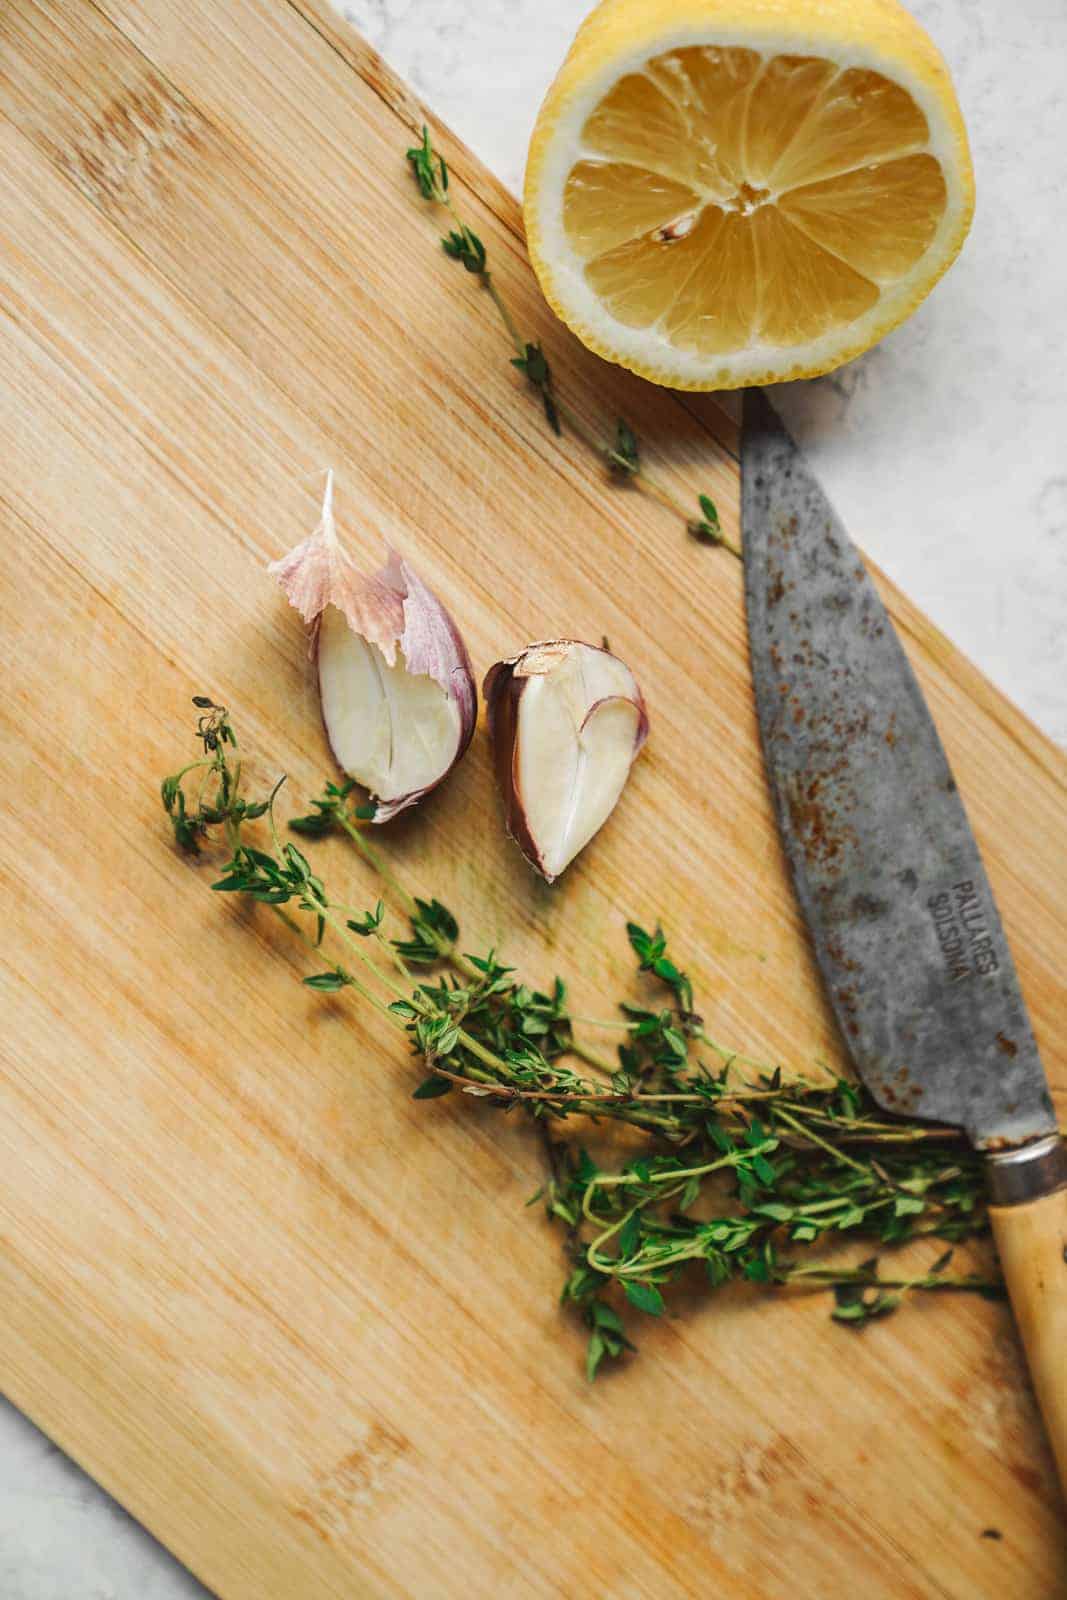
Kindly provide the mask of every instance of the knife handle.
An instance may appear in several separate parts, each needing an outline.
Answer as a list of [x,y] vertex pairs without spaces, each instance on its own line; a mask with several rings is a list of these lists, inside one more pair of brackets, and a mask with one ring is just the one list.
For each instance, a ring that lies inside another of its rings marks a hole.
[[1058,1135],[989,1158],[990,1215],[993,1233],[1037,1398],[1065,1492],[1067,1496],[1067,1146]]

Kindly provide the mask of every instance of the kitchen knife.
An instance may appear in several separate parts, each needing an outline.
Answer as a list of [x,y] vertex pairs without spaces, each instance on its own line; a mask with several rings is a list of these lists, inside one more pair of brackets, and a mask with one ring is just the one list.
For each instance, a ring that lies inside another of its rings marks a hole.
[[986,1156],[993,1231],[1045,1424],[1067,1489],[1067,1158],[1021,991],[977,845],[930,713],[864,563],[762,390],[747,390],[744,398],[742,436],[742,528],[750,653],[764,758],[785,851],[832,1008],[855,1069],[879,1105],[891,1112],[958,1125]]

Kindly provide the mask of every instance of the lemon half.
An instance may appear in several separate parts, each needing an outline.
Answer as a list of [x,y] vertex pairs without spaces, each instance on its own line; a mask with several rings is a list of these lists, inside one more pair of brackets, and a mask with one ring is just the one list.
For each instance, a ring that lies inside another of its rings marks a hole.
[[583,25],[539,113],[526,166],[525,216],[530,256],[552,308],[591,349],[657,382],[688,389],[731,388],[824,373],[868,348],[913,311],[956,257],[973,214],[974,184],[966,132],[947,68],[930,38],[896,0],[603,0]]

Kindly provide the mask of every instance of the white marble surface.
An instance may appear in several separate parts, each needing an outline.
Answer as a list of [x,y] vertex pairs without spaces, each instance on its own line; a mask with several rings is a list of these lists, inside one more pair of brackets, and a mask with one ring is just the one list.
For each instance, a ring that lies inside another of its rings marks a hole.
[[207,1600],[207,1591],[92,1481],[10,1405],[0,1399],[0,1600]]
[[[916,316],[867,357],[825,380],[791,387],[783,399],[790,423],[813,452],[827,486],[859,542],[987,673],[1052,736],[1067,744],[1067,220],[1062,199],[1067,192],[1067,7],[1055,0],[911,0],[947,57],[957,82],[974,149],[979,201],[975,225],[959,263]],[[586,6],[574,0],[337,0],[347,15],[506,183],[518,188],[528,134],[542,93]],[[188,1600],[205,1592],[24,1419],[0,1401],[0,1600]]]

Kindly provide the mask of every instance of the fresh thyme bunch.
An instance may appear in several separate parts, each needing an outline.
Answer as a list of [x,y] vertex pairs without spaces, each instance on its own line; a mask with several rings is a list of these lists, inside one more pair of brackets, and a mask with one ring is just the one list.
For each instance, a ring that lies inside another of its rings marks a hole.
[[[695,1007],[691,980],[669,955],[662,931],[626,925],[639,968],[661,987],[664,1002],[657,1009],[621,1002],[621,1020],[590,1025],[621,1032],[616,1060],[607,1059],[577,1036],[561,978],[544,991],[525,983],[493,953],[463,953],[457,920],[439,900],[414,897],[400,884],[364,834],[369,809],[358,804],[351,784],[331,783],[289,827],[305,840],[343,833],[379,876],[385,894],[409,922],[405,938],[387,934],[385,898],[363,912],[335,899],[300,847],[279,835],[273,806],[282,780],[264,800],[245,799],[238,742],[228,712],[206,697],[197,696],[199,757],[162,783],[162,799],[180,848],[193,853],[218,829],[231,852],[214,891],[241,895],[270,907],[313,952],[329,952],[328,962],[302,981],[315,991],[350,992],[391,1020],[423,1067],[415,1098],[461,1093],[492,1108],[525,1113],[541,1129],[550,1173],[536,1196],[564,1229],[570,1268],[561,1299],[579,1312],[588,1330],[586,1372],[632,1348],[618,1306],[660,1316],[666,1288],[696,1262],[713,1288],[735,1278],[771,1287],[832,1289],[836,1320],[858,1327],[893,1310],[907,1290],[1000,1291],[995,1278],[949,1274],[951,1247],[916,1276],[882,1277],[876,1255],[856,1266],[836,1261],[829,1247],[861,1239],[888,1248],[930,1235],[953,1243],[987,1231],[981,1162],[955,1131],[885,1118],[860,1086],[829,1075],[820,1083],[762,1067],[712,1039]],[[599,1131],[622,1123],[643,1143],[624,1164],[599,1165],[590,1152]],[[254,844],[245,837],[248,824],[263,819],[268,836]],[[582,1138],[575,1141],[560,1126],[581,1118]]]

